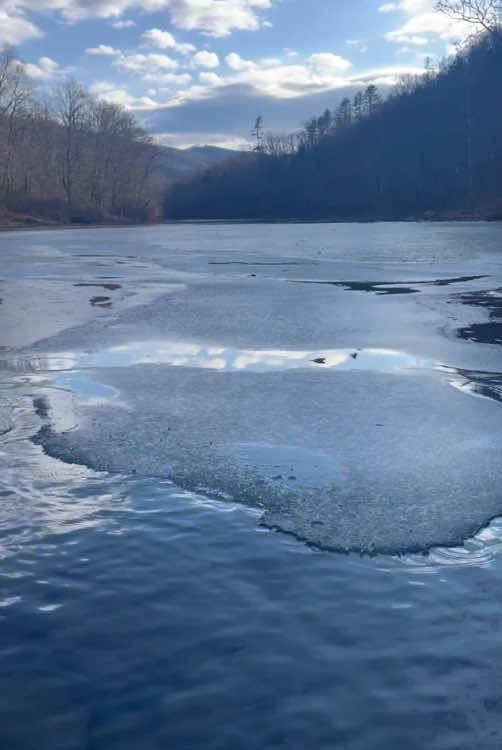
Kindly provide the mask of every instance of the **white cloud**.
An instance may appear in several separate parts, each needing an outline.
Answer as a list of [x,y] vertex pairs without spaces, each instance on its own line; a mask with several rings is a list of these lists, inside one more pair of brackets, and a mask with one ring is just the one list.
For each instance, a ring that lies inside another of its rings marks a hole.
[[237,53],[232,52],[225,57],[225,62],[232,70],[237,71],[252,70],[256,68],[256,63],[244,59]]
[[202,69],[195,80],[182,68],[178,71],[164,68],[164,64],[171,66],[177,62],[167,58],[171,62],[158,64],[166,55],[130,55],[115,59],[114,65],[138,74],[141,79],[150,83],[145,86],[145,96],[130,93],[127,89],[108,82],[96,83],[92,90],[102,98],[136,110],[150,110],[175,108],[192,102],[217,99],[230,96],[235,92],[244,97],[264,96],[284,100],[328,92],[349,87],[362,87],[374,83],[378,85],[394,85],[402,74],[419,74],[423,72],[422,62],[417,60],[417,65],[397,65],[372,69],[352,74],[350,61],[338,55],[328,52],[311,55],[303,64],[270,60],[253,61],[245,59],[232,52],[226,59],[228,67],[219,75],[212,71]]
[[115,29],[119,29],[120,30],[130,28],[136,26],[135,22],[129,19],[125,19],[123,20],[119,20],[111,24]]
[[320,53],[311,55],[306,62],[318,76],[324,77],[337,75],[348,70],[351,65],[350,61],[337,55],[330,53]]
[[462,39],[473,32],[469,25],[454,21],[442,14],[437,13],[432,12],[424,12],[413,16],[401,26],[394,30],[386,33],[385,37],[388,41],[400,44],[427,44],[428,38],[422,35],[432,35],[444,40]]
[[58,63],[49,57],[40,57],[37,63],[21,63],[26,74],[31,78],[38,81],[49,80],[64,72],[60,70]]
[[159,73],[147,74],[143,76],[143,80],[149,81],[154,81],[158,85],[166,85],[170,87],[175,86],[186,86],[191,82],[192,76],[186,72],[184,73]]
[[413,15],[421,12],[434,10],[436,0],[399,0],[396,2],[390,2],[380,6],[379,8],[379,12],[386,12],[401,11]]
[[400,12],[406,15],[407,19],[402,25],[388,32],[384,35],[387,41],[399,44],[425,45],[430,41],[429,37],[435,37],[448,42],[454,39],[463,40],[472,32],[472,28],[468,24],[454,20],[435,10],[435,0],[400,0],[397,2],[387,3],[379,7],[379,12]]
[[420,36],[416,35],[410,35],[402,33],[398,30],[393,32],[389,32],[386,36],[388,40],[402,44],[410,44],[418,46],[427,44],[429,40],[425,37]]
[[371,69],[358,74],[350,74],[351,62],[331,53],[322,53],[310,56],[304,65],[287,63],[270,66],[241,58],[237,53],[232,53],[225,58],[231,72],[219,76],[209,73],[200,73],[198,83],[176,92],[170,100],[168,106],[177,107],[192,101],[216,98],[232,87],[248,91],[249,95],[289,99],[351,86],[365,86],[371,83],[378,85],[394,85],[402,74],[418,74],[423,72],[423,67],[411,66],[394,66]]
[[178,66],[178,62],[172,58],[164,54],[151,53],[146,55],[140,54],[123,55],[115,60],[113,64],[115,67],[132,72],[144,74],[162,73],[168,70],[175,70]]
[[194,45],[187,43],[179,43],[170,32],[155,28],[147,30],[141,35],[140,40],[143,45],[159,49],[171,49],[185,55],[195,52],[196,49]]
[[423,74],[423,66],[407,66],[391,66],[367,70],[360,74],[352,77],[350,80],[350,85],[366,86],[370,84],[385,86],[394,86],[402,75],[419,75]]
[[116,87],[113,83],[103,82],[96,82],[90,88],[91,93],[98,97],[99,99],[123,106],[128,109],[152,110],[157,108],[162,105],[158,103],[149,96],[135,97],[128,93],[126,89]]
[[172,22],[181,29],[192,30],[197,29],[211,36],[227,36],[233,29],[244,30],[256,30],[265,24],[257,13],[271,7],[273,0],[164,0],[169,10]]
[[193,56],[191,60],[191,64],[195,67],[211,68],[211,69],[215,68],[219,66],[219,58],[215,53],[203,50],[198,52]]
[[117,56],[121,55],[121,51],[110,46],[101,44],[96,47],[86,49],[85,53],[89,55],[100,56]]
[[224,84],[224,79],[223,79],[215,73],[211,72],[204,71],[199,73],[199,80],[201,84],[209,86],[220,86]]
[[34,38],[43,36],[41,30],[35,25],[26,19],[16,14],[11,14],[0,9],[0,45],[17,45],[30,38]]
[[346,45],[353,47],[359,51],[359,52],[364,53],[368,51],[368,47],[365,39],[348,39],[345,41]]
[[250,95],[262,95],[284,99],[290,99],[345,87],[367,85],[372,82],[378,85],[394,85],[402,74],[420,74],[424,69],[414,66],[394,66],[374,69],[358,74],[347,74],[351,66],[351,62],[331,53],[323,53],[311,56],[304,65],[282,64],[269,67],[241,58],[234,52],[230,59],[231,73],[224,76],[199,75],[199,83],[176,92],[169,102],[170,107],[180,106],[190,101],[215,98],[230,87],[237,87],[242,90],[246,88]]
[[[212,98],[219,87],[211,84],[195,84],[175,92],[166,105],[168,107],[177,107],[192,101],[197,101]],[[224,79],[221,83],[225,84]]]
[[276,66],[281,64],[281,59],[279,58],[262,58],[259,62],[260,65],[265,67],[272,66]]
[[2,27],[2,32],[12,43],[36,35],[36,27],[23,17],[23,11],[51,11],[59,13],[64,20],[72,23],[91,18],[109,19],[120,25],[116,28],[125,28],[121,17],[126,11],[135,9],[144,12],[157,12],[166,11],[169,15],[172,23],[179,28],[187,30],[198,30],[206,34],[219,37],[228,35],[233,30],[255,30],[266,24],[261,14],[271,7],[273,0],[3,0],[9,9],[9,29],[16,32],[14,37]]

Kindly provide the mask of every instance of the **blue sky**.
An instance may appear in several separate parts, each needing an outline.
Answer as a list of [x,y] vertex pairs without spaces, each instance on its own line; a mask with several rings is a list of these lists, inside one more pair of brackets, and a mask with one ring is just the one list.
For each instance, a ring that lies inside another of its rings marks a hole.
[[208,143],[237,147],[248,141],[254,117],[262,115],[267,129],[291,133],[309,116],[334,105],[346,94],[373,82],[384,88],[392,85],[402,73],[420,73],[427,55],[435,61],[452,52],[454,43],[466,35],[466,29],[434,11],[434,0],[200,0],[0,0],[0,44],[13,44],[28,73],[41,88],[53,86],[70,74],[85,84],[98,96],[128,106],[166,144],[181,146]]

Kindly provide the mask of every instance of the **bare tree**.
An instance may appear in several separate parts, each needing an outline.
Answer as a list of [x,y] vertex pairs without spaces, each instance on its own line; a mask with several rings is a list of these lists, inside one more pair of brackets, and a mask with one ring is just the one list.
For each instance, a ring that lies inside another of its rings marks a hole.
[[25,72],[24,65],[15,58],[15,54],[13,48],[6,46],[0,52],[0,116],[6,116],[21,108],[29,98],[32,92],[32,87]]
[[25,124],[28,106],[32,92],[32,86],[25,72],[24,66],[16,58],[13,48],[6,46],[0,52],[0,125],[2,134],[0,152],[1,159],[0,176],[0,183],[4,202],[12,186],[16,147]]
[[502,18],[502,0],[439,0],[436,4],[436,9],[453,19],[463,21],[472,24],[494,36],[500,36],[500,26]]
[[158,158],[159,149],[132,114],[116,104],[99,101],[73,78],[61,84],[45,102],[43,93],[36,96],[25,66],[17,57],[12,47],[0,47],[0,212],[14,212],[42,217],[55,221],[78,219],[89,221],[121,217],[125,220],[145,221],[159,216],[165,180]]
[[90,115],[89,109],[90,103],[89,95],[86,89],[73,79],[69,79],[55,90],[55,105],[56,115],[64,130],[65,138],[62,166],[62,182],[65,193],[69,218],[71,218],[75,186],[82,166],[83,152],[83,145],[81,136],[87,127]]
[[373,83],[364,90],[363,95],[363,109],[364,113],[368,116],[374,115],[380,105],[382,101],[377,88]]
[[263,119],[260,115],[256,119],[254,126],[251,132],[251,134],[255,140],[256,144],[253,150],[259,153],[264,153],[264,140]]
[[352,124],[352,119],[353,115],[352,110],[352,102],[348,97],[344,97],[338,106],[335,112],[335,118],[334,116],[335,125],[338,130],[348,127]]
[[318,141],[319,136],[318,123],[318,117],[310,117],[304,124],[303,133],[304,131],[304,146],[307,148],[313,148]]
[[295,137],[291,135],[267,133],[265,137],[265,150],[267,154],[275,156],[287,156],[295,153],[296,149]]

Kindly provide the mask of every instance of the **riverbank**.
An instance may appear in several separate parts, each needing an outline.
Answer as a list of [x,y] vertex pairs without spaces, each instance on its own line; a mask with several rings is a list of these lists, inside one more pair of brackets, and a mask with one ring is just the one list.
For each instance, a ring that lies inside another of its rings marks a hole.
[[357,223],[436,222],[443,222],[502,221],[502,199],[489,205],[477,206],[473,208],[464,207],[445,210],[435,210],[431,209],[416,214],[397,212],[376,213],[369,211],[350,214],[336,214],[324,215],[320,214],[302,215],[281,214],[238,216],[229,214],[211,215],[199,214],[167,211],[164,220],[168,222],[204,222],[253,223],[334,223],[340,224]]
[[162,221],[160,219],[146,222],[141,222],[129,220],[119,217],[107,217],[101,221],[67,221],[52,219],[36,215],[4,211],[0,213],[0,232],[33,229],[72,229],[95,228],[104,227],[113,228],[141,226],[152,226]]
[[149,221],[137,221],[118,216],[108,216],[100,220],[93,219],[76,221],[51,218],[35,214],[0,210],[0,231],[35,229],[82,228],[150,226],[166,223],[195,223],[264,224],[303,223],[321,224],[326,223],[344,224],[413,222],[491,222],[502,221],[502,203],[473,209],[459,209],[443,211],[430,210],[418,215],[381,214],[377,215],[363,214],[348,216],[311,217],[307,216],[275,216],[242,218],[226,217],[176,217],[172,216],[158,217]]

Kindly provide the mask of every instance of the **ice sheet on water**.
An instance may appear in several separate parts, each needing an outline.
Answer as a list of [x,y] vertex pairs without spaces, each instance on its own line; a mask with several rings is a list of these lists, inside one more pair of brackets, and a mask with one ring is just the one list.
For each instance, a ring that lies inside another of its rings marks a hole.
[[[485,312],[465,305],[447,304],[452,287],[425,285],[420,295],[376,295],[349,291],[327,284],[291,284],[281,277],[250,278],[241,275],[224,277],[202,274],[197,258],[192,258],[192,275],[187,274],[185,287],[173,289],[165,284],[161,295],[144,303],[142,299],[127,308],[114,303],[113,315],[94,319],[76,327],[71,327],[30,347],[29,354],[114,351],[117,358],[121,352],[128,358],[126,349],[136,342],[138,358],[141,362],[141,344],[146,341],[151,350],[151,342],[191,342],[198,346],[203,341],[208,349],[297,351],[312,352],[312,359],[324,356],[322,350],[363,349],[405,351],[424,359],[433,357],[443,364],[471,369],[498,370],[497,353],[473,350],[469,344],[457,338],[456,328],[470,324]],[[476,280],[474,274],[458,278],[473,280],[455,284],[455,289],[469,289],[485,283],[486,279]],[[452,281],[452,269],[445,269],[433,277]],[[350,268],[352,276],[367,274],[367,268]],[[447,339],[439,332],[446,324],[452,329]],[[418,268],[413,276],[424,282],[423,269]],[[324,267],[324,273],[335,274]]]
[[[500,287],[500,227],[493,225],[388,225],[188,226],[76,232],[8,238],[2,275],[11,280],[2,296],[11,331],[3,329],[1,345],[18,346],[39,340],[23,352],[16,375],[8,364],[8,377],[40,376],[39,370],[107,368],[54,381],[50,395],[45,374],[42,390],[47,397],[49,426],[38,435],[48,451],[92,467],[167,477],[188,488],[202,487],[215,496],[230,498],[264,509],[264,521],[320,545],[341,549],[406,550],[459,541],[502,511],[500,453],[502,408],[493,400],[500,391],[500,347],[478,343],[479,336],[457,337],[457,331],[489,319],[485,307],[450,302],[453,295],[491,294]],[[102,293],[88,284],[122,285],[122,290],[107,290],[114,308],[96,311],[88,297]],[[402,372],[401,352],[409,352],[419,370]],[[401,294],[408,279],[420,293]],[[190,343],[189,351],[174,351],[175,341]],[[316,282],[350,280],[351,287]],[[377,365],[370,351],[387,352]],[[120,391],[120,398],[108,399],[108,387]],[[152,340],[170,344],[151,352]],[[66,417],[54,421],[63,401]],[[97,386],[101,392],[86,395],[84,389]],[[29,298],[31,316],[21,309]],[[432,370],[437,364],[445,365],[443,374]],[[467,393],[449,387],[452,380]],[[308,279],[316,284],[287,283]],[[473,399],[472,391],[490,398]],[[12,350],[1,358],[12,362]],[[33,357],[25,368],[23,356]]]
[[399,552],[455,543],[473,534],[492,517],[502,512],[502,465],[499,458],[502,435],[502,410],[492,401],[472,398],[449,386],[440,374],[414,371],[403,376],[364,371],[219,372],[192,368],[174,368],[157,365],[140,366],[96,371],[97,380],[120,391],[127,410],[99,404],[80,405],[79,427],[64,435],[44,430],[39,439],[51,454],[98,469],[168,477],[185,488],[198,489],[264,509],[264,522],[322,547],[343,550],[375,550]]

